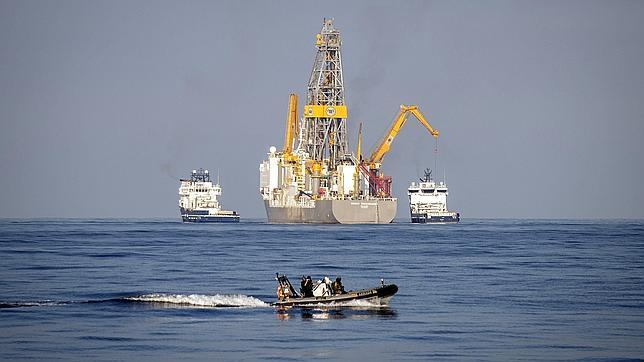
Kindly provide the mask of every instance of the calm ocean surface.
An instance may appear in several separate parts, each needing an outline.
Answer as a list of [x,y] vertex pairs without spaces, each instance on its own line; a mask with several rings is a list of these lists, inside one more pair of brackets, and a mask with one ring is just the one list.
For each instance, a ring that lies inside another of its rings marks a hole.
[[[213,225],[183,224],[174,220],[100,220],[0,220],[0,359],[79,360],[277,359],[426,360],[607,360],[644,358],[644,221],[465,220],[457,225],[412,225],[402,221],[391,225],[353,226],[268,225],[260,221]],[[296,285],[301,275],[342,277],[347,289],[377,286],[382,278],[401,288],[386,308],[370,306],[279,310],[268,304],[275,300],[275,272],[286,273]]]

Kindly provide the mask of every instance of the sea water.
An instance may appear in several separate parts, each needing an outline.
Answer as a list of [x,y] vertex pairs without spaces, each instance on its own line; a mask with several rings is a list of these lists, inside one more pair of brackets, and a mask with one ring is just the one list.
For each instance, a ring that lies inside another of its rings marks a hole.
[[[341,359],[360,360],[450,359],[455,360],[589,360],[635,359],[644,357],[644,221],[612,220],[465,220],[455,225],[417,225],[401,220],[389,225],[270,225],[256,219],[236,224],[184,224],[175,220],[64,220],[0,220],[0,359],[135,360]],[[341,277],[347,290],[379,286],[381,282],[398,284],[399,291],[385,308],[362,303],[346,306],[280,309],[274,307],[277,272],[288,275],[297,288],[301,275]]]

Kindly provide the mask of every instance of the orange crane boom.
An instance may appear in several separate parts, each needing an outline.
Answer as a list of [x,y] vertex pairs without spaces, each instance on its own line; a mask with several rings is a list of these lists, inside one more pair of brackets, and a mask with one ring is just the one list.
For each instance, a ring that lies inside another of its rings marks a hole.
[[405,123],[407,118],[410,113],[423,125],[434,138],[438,138],[439,132],[436,130],[427,122],[417,106],[413,105],[401,105],[400,109],[388,131],[367,160],[359,162],[360,172],[366,176],[369,183],[369,191],[370,195],[382,197],[389,197],[391,194],[391,178],[380,173],[380,168],[384,157],[389,151],[392,143],[402,127]]
[[367,161],[370,169],[378,169],[385,155],[389,152],[391,144],[406,121],[408,114],[411,113],[429,132],[434,138],[438,138],[439,132],[436,130],[427,122],[417,106],[413,105],[407,106],[402,104],[398,113],[389,129],[379,144],[371,154]]
[[285,138],[283,150],[284,154],[289,154],[292,152],[293,142],[296,137],[297,133],[297,94],[290,94],[289,99],[289,104],[286,125]]

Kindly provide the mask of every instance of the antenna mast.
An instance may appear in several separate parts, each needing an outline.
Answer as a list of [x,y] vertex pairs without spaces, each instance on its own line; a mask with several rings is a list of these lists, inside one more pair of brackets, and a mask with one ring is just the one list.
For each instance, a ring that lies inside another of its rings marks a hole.
[[437,170],[438,151],[438,138],[435,138],[434,158],[434,164],[435,162],[434,169],[435,170]]

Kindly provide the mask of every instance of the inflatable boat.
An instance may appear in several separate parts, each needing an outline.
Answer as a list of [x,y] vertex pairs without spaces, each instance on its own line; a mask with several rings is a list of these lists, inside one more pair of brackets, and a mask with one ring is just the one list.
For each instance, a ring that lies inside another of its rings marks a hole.
[[[387,305],[389,301],[398,290],[398,287],[394,284],[385,284],[382,278],[379,287],[358,290],[344,291],[340,283],[340,288],[336,288],[334,283],[330,283],[329,278],[325,278],[309,288],[306,288],[305,283],[299,293],[294,288],[286,276],[277,274],[276,279],[278,284],[277,289],[277,301],[272,305],[283,307],[304,306],[308,306],[324,304],[340,304],[359,300],[368,302],[377,305]],[[335,281],[339,282],[340,278]]]

